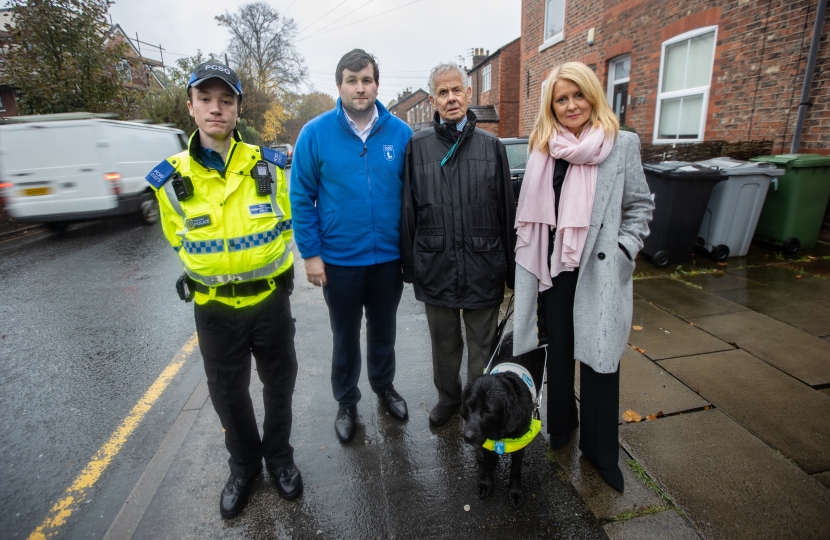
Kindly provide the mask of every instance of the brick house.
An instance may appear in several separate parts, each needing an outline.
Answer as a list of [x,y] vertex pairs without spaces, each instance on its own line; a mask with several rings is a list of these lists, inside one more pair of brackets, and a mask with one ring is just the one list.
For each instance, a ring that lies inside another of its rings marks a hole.
[[[774,153],[789,152],[819,0],[688,0],[680,3],[661,0],[606,0],[597,3],[584,0],[522,0],[522,15],[520,119],[519,133],[529,135],[538,112],[543,81],[553,67],[568,60],[580,60],[594,68],[607,93],[607,98],[625,125],[633,127],[645,143],[669,143],[714,140],[730,141],[772,139]],[[824,24],[799,152],[830,154],[830,10]]]
[[490,54],[474,55],[472,68],[467,71],[472,89],[471,109],[480,117],[477,126],[500,137],[518,137],[520,132],[520,115],[519,90],[521,67],[521,38],[518,38]]
[[419,122],[431,120],[431,112],[427,113],[423,105],[424,100],[429,106],[428,92],[420,88],[414,92],[409,88],[398,95],[396,102],[388,107],[388,111],[410,125]]

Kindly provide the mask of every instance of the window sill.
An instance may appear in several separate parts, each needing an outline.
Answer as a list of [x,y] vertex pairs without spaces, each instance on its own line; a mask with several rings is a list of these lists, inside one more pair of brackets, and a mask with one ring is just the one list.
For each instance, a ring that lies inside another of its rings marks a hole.
[[560,32],[544,41],[542,45],[539,46],[538,51],[540,52],[553,46],[563,41],[564,41],[564,32]]

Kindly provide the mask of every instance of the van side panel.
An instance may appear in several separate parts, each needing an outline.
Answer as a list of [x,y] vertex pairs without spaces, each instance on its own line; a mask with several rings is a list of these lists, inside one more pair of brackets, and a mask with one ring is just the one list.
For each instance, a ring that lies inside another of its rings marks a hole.
[[6,210],[14,218],[75,214],[110,210],[118,206],[111,189],[104,179],[101,167],[102,157],[97,146],[94,126],[89,122],[56,122],[47,124],[14,125],[4,127],[0,139],[0,156],[3,180],[15,183],[7,200]]
[[122,195],[129,195],[143,192],[149,186],[145,179],[146,174],[161,161],[181,151],[176,132],[137,125],[128,125],[112,123],[103,123],[109,152],[112,160],[113,172],[121,174],[120,186]]

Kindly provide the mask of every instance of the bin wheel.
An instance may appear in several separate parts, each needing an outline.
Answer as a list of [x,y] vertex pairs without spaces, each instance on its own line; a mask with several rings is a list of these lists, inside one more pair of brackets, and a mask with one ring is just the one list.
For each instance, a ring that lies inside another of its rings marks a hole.
[[64,233],[67,229],[69,227],[69,223],[65,222],[47,222],[45,225],[48,230],[54,233],[59,234]]
[[670,257],[670,253],[665,250],[661,250],[656,252],[652,258],[652,261],[655,267],[662,268],[668,265]]
[[720,262],[726,260],[729,255],[729,247],[721,244],[714,247],[711,253],[712,258],[716,261]]
[[792,237],[786,240],[783,244],[782,248],[784,254],[790,255],[796,253],[800,248],[800,239]]

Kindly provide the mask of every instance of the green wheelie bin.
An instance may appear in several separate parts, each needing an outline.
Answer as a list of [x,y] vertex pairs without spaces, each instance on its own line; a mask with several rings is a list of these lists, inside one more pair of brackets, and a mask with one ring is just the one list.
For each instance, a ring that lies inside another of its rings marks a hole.
[[784,175],[772,180],[755,232],[754,239],[761,242],[781,247],[784,253],[791,254],[799,250],[812,248],[816,245],[830,194],[830,157],[811,154],[784,154],[754,157],[750,161],[773,163],[785,171]]

